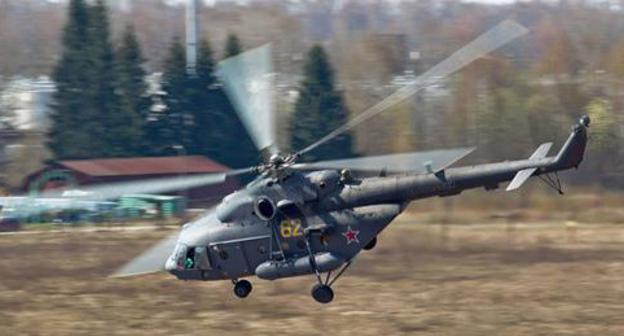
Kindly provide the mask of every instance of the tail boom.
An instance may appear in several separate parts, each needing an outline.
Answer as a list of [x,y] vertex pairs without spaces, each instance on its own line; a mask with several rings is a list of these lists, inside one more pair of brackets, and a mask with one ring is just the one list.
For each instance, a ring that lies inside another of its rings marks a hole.
[[532,176],[565,170],[578,167],[583,159],[587,141],[587,130],[590,121],[588,117],[583,117],[573,128],[567,140],[557,155],[553,157],[545,157],[552,144],[544,144],[528,159],[454,168],[428,174],[393,176],[363,179],[355,185],[346,185],[336,194],[322,202],[325,209],[335,209],[383,203],[405,203],[413,200],[437,196],[447,196],[456,195],[465,190],[483,187],[489,190],[498,188],[498,184],[514,180],[507,188],[516,189]]

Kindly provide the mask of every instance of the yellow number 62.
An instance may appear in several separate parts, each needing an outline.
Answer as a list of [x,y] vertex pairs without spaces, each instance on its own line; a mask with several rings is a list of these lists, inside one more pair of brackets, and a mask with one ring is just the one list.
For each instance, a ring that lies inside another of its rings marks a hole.
[[303,236],[303,233],[301,229],[301,224],[300,220],[286,220],[280,223],[280,233],[283,238],[287,238]]

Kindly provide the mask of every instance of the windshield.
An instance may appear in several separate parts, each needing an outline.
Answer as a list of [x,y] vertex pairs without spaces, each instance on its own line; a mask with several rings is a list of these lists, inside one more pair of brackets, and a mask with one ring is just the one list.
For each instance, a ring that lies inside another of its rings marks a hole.
[[178,244],[174,250],[173,254],[171,255],[171,259],[175,264],[176,269],[181,270],[185,269],[185,262],[187,251],[188,249],[186,245],[182,244]]

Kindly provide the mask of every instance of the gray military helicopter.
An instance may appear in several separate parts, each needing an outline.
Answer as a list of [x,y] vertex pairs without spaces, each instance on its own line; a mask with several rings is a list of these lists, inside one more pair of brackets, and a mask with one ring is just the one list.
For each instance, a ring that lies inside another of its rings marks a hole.
[[[560,191],[561,186],[556,172],[578,167],[583,158],[590,120],[585,115],[574,125],[566,142],[555,156],[546,156],[553,143],[542,144],[529,159],[454,168],[449,167],[471,152],[473,148],[465,148],[316,162],[299,162],[302,156],[403,100],[450,75],[491,51],[528,32],[526,28],[512,21],[504,21],[419,77],[415,81],[359,115],[354,119],[306,148],[290,154],[283,154],[276,147],[272,117],[270,55],[269,47],[262,47],[224,61],[219,66],[219,72],[242,120],[265,159],[259,166],[199,178],[189,184],[220,183],[228,177],[245,174],[257,174],[256,178],[243,189],[226,196],[216,208],[191,222],[118,270],[113,276],[121,277],[165,271],[182,280],[229,280],[233,282],[235,296],[245,299],[253,289],[251,283],[243,278],[253,276],[267,280],[307,275],[316,277],[310,294],[319,303],[330,303],[334,297],[332,286],[349,267],[360,252],[374,248],[379,234],[414,200],[437,196],[452,196],[473,188],[497,189],[502,182],[511,181],[506,190],[515,190],[532,176],[538,176]],[[367,172],[360,177],[356,172]]]

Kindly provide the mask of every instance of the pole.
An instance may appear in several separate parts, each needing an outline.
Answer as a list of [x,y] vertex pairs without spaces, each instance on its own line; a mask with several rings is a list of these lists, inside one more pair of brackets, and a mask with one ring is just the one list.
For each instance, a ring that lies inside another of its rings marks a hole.
[[[184,160],[186,155],[186,150],[184,146],[182,145],[174,145],[173,147],[176,151],[177,152],[177,156],[180,160]],[[179,192],[184,199],[186,206],[188,206],[189,202],[189,196],[188,189],[184,189]],[[184,163],[183,161],[183,169],[181,173],[179,174],[182,178],[187,175],[188,175],[188,168],[185,161]]]
[[199,5],[198,0],[187,0],[186,13],[186,61],[187,73],[191,76],[196,76],[197,55],[198,33],[198,11]]

